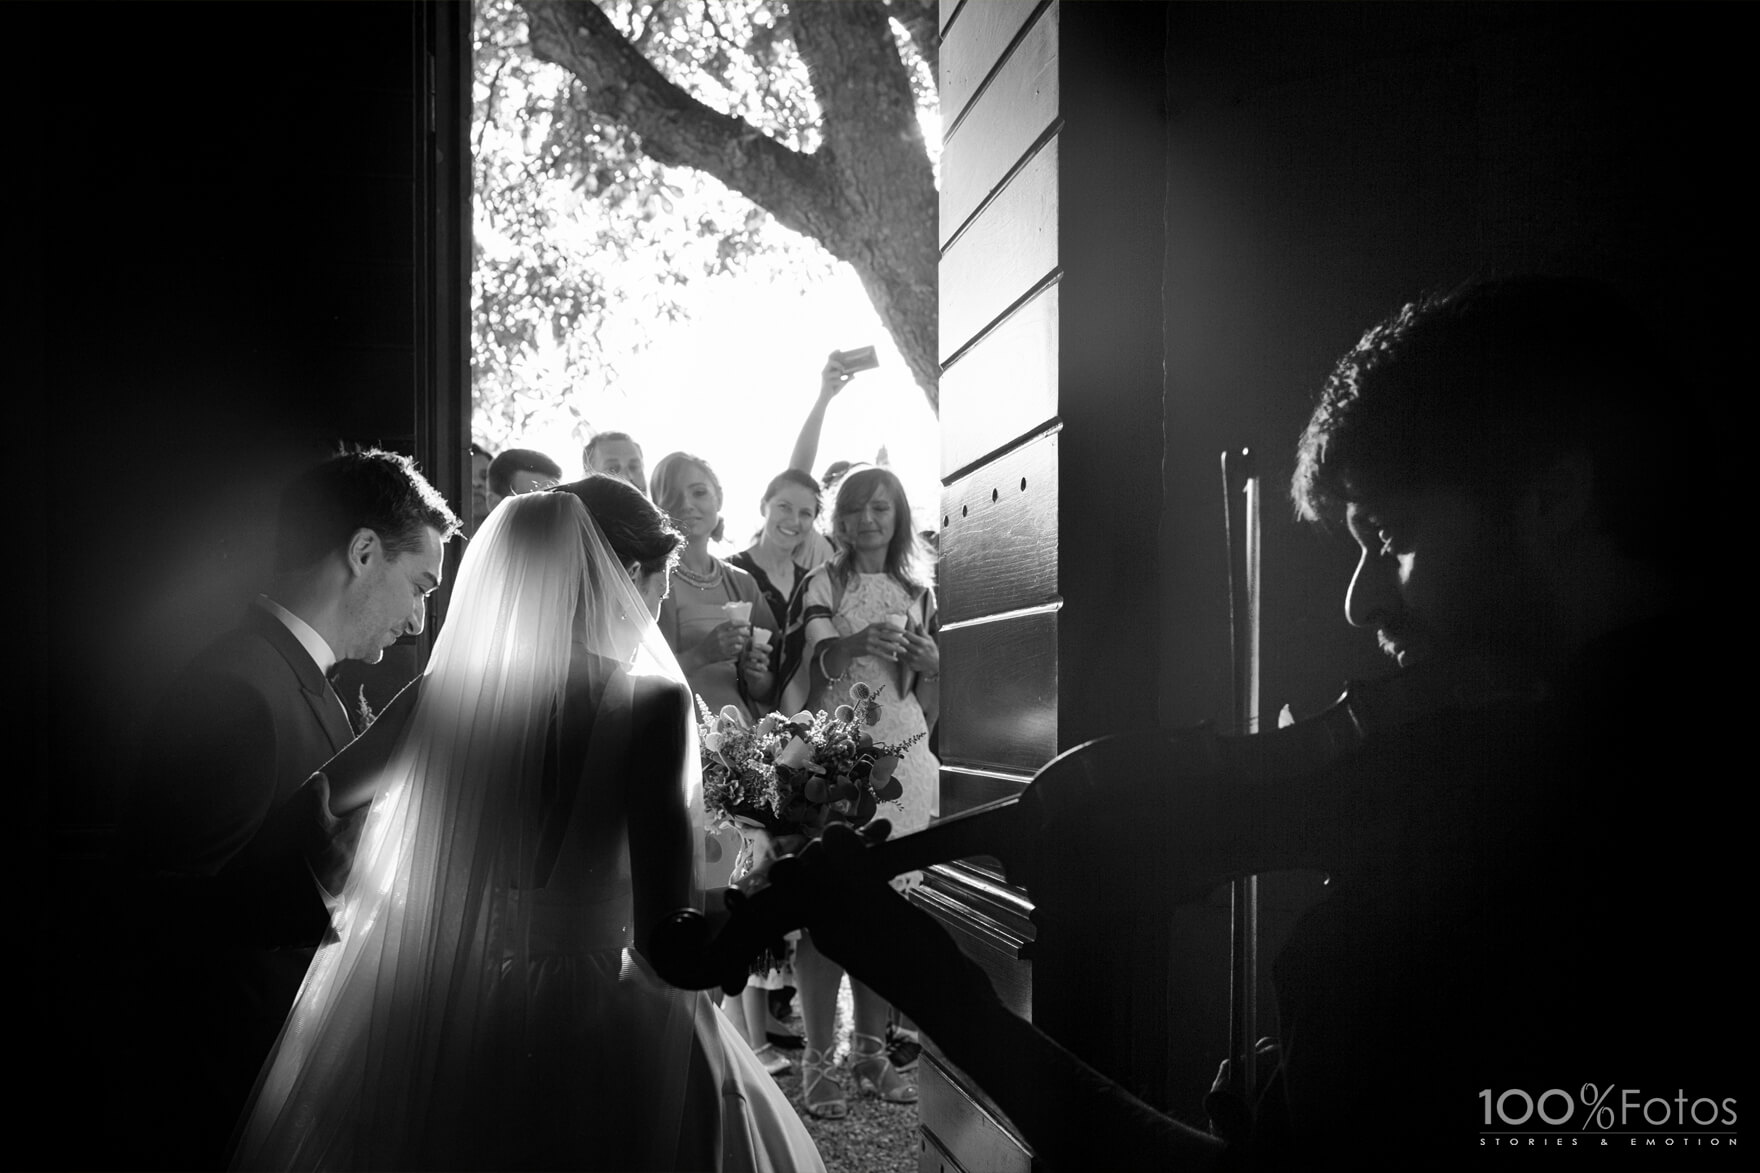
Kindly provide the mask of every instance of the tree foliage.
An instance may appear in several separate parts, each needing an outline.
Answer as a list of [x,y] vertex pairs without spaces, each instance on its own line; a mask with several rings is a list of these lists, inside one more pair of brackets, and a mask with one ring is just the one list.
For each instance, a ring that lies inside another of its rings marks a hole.
[[[919,119],[934,108],[933,67],[933,15],[929,0],[798,4],[745,0],[578,1],[478,0],[475,62],[475,393],[479,433],[494,444],[521,433],[540,415],[580,411],[566,390],[596,390],[616,384],[618,356],[641,349],[647,325],[687,314],[686,286],[696,278],[731,273],[811,282],[842,260],[853,264],[932,404],[935,400],[934,307],[934,177]],[[904,145],[863,146],[875,133],[900,138]]]

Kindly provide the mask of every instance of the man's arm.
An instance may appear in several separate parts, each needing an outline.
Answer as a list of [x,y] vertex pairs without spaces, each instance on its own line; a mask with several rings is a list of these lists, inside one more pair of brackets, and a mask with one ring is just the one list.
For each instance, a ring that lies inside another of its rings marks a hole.
[[637,678],[631,714],[632,724],[623,767],[628,816],[628,833],[636,948],[649,954],[653,929],[672,911],[694,904],[692,823],[680,782],[685,764],[686,724],[690,719],[689,692],[653,678]]
[[337,816],[346,816],[368,806],[376,795],[383,771],[419,699],[422,678],[418,677],[405,686],[381,711],[367,729],[322,766],[329,788],[328,809]]
[[203,677],[178,682],[160,705],[148,730],[122,833],[129,862],[142,869],[190,875],[215,875],[235,859],[255,835],[273,804],[276,788],[276,731],[268,702],[260,692],[228,677]]
[[1052,1169],[1208,1169],[1217,1167],[1224,1154],[1223,1142],[1162,1115],[1004,1007],[984,972],[968,959],[941,925],[866,871],[860,859],[865,843],[851,830],[838,824],[797,858],[779,861],[768,875],[781,896],[802,902],[806,926],[816,946],[914,1020],[952,1060],[999,1105]]
[[138,927],[148,933],[200,933],[208,942],[243,947],[313,945],[322,934],[328,918],[301,856],[264,831],[276,807],[278,756],[282,751],[267,698],[243,681],[217,674],[178,682],[159,709],[149,733],[121,834],[122,863],[133,876],[126,898]]

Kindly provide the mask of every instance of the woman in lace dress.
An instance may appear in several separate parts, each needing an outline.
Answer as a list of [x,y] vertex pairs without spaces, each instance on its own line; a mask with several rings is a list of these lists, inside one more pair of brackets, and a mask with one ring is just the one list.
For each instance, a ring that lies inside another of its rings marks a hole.
[[[849,702],[850,686],[863,681],[879,695],[878,720],[871,731],[877,742],[899,742],[918,737],[894,773],[904,788],[898,801],[880,804],[878,815],[892,822],[895,836],[924,828],[938,811],[939,764],[926,741],[939,709],[938,617],[928,574],[930,559],[914,528],[908,499],[897,476],[884,468],[860,468],[847,473],[839,488],[832,520],[837,554],[808,578],[803,607],[808,664],[813,680],[813,706],[831,709]],[[807,1037],[803,1061],[803,1101],[813,1115],[837,1119],[848,1111],[843,1086],[830,1074],[836,993],[843,970],[814,949],[807,933],[797,945],[796,967]],[[852,978],[855,1017],[850,1069],[858,1087],[893,1103],[915,1102],[917,1089],[894,1069],[885,1051],[886,1002]],[[920,882],[919,872],[898,879],[901,888]]]

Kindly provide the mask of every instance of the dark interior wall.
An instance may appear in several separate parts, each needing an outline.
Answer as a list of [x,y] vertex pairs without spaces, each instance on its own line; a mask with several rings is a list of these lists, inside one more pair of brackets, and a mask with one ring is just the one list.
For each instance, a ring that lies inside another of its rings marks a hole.
[[28,10],[28,40],[37,47],[31,125],[21,291],[32,305],[23,444],[43,467],[30,518],[46,538],[29,593],[29,620],[48,632],[33,731],[44,775],[42,826],[65,833],[109,821],[140,721],[156,689],[191,653],[234,621],[269,570],[275,495],[287,477],[340,441],[376,443],[414,454],[418,384],[418,4],[254,4],[46,5]]
[[[1681,378],[1740,388],[1729,347],[1745,337],[1752,230],[1738,180],[1751,100],[1738,93],[1737,14],[1729,9],[1653,5],[1171,5],[1167,9],[1168,124],[1165,286],[1166,513],[1162,545],[1162,719],[1173,725],[1230,717],[1228,614],[1218,454],[1225,448],[1253,447],[1264,471],[1263,712],[1269,720],[1285,702],[1306,716],[1330,703],[1345,680],[1384,671],[1371,634],[1347,627],[1342,607],[1355,547],[1294,522],[1286,499],[1295,443],[1329,367],[1370,325],[1422,291],[1446,289],[1474,276],[1531,271],[1586,274],[1615,282],[1680,341]],[[1173,1099],[1193,1109],[1225,1051],[1227,905],[1220,903],[1187,916],[1170,1008],[1174,1049],[1184,1057]],[[1311,878],[1282,877],[1267,889],[1267,947],[1273,950],[1297,908],[1317,891]],[[1706,508],[1722,502],[1715,425],[1708,427]],[[1660,387],[1659,411],[1675,406]]]

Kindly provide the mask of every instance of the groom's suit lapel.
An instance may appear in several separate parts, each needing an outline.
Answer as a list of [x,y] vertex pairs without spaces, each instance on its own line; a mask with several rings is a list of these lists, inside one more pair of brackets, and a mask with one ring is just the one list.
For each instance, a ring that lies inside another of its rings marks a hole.
[[295,675],[302,698],[328,739],[333,752],[341,751],[356,736],[342,703],[309,654],[282,622],[259,606],[252,606],[247,622],[272,645],[286,661]]

